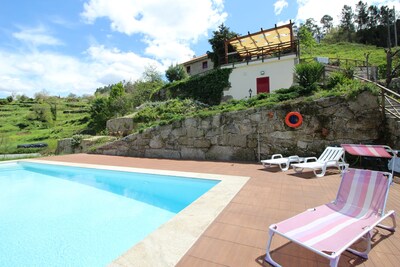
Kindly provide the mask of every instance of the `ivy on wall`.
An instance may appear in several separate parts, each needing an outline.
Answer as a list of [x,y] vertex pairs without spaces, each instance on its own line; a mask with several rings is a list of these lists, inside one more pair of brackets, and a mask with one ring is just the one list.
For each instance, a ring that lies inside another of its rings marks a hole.
[[170,83],[163,87],[158,91],[153,93],[151,99],[160,101],[174,98],[185,99],[193,99],[209,105],[216,105],[220,104],[224,89],[230,87],[229,78],[232,69],[216,69],[210,71],[203,75],[199,75],[193,76],[188,79],[178,81]]

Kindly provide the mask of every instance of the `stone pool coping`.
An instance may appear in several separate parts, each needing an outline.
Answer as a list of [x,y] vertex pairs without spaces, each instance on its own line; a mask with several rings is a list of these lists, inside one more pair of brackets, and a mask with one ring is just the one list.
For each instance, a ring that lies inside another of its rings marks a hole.
[[24,160],[16,160],[11,162],[30,162],[77,167],[81,167],[120,171],[148,173],[154,174],[179,176],[193,178],[220,180],[219,183],[167,222],[151,233],[144,239],[129,249],[108,265],[113,267],[122,266],[175,266],[201,235],[246,183],[250,177],[215,174],[211,174],[188,172],[138,168],[92,164],[64,162],[60,161],[32,160],[26,159]]

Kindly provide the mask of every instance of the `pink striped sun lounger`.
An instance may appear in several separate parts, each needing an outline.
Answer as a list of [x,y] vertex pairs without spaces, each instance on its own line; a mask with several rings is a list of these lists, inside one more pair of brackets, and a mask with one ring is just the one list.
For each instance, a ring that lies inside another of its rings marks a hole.
[[352,155],[362,156],[375,157],[389,158],[393,158],[392,163],[391,169],[392,171],[392,176],[393,174],[395,161],[397,157],[397,152],[396,150],[392,150],[389,146],[383,145],[373,145],[353,144],[344,144],[340,145],[345,149],[346,152]]
[[387,146],[379,145],[372,145],[352,144],[343,144],[341,145],[345,150],[345,151],[353,155],[363,156],[376,157],[392,158],[392,154],[391,156],[388,151],[392,152],[393,153],[391,148]]
[[[364,258],[368,258],[368,254],[371,248],[371,238],[373,227],[380,227],[390,231],[395,231],[396,224],[394,211],[385,212],[385,208],[392,177],[390,173],[376,171],[352,169],[348,169],[342,173],[342,180],[337,195],[336,200],[328,204],[319,206],[308,210],[293,217],[273,225],[269,226],[269,239],[267,247],[265,260],[274,266],[281,266],[271,258],[270,249],[273,237],[275,233],[284,237],[330,260],[330,267],[337,267],[342,252],[346,250]],[[361,238],[364,238],[367,242],[367,250],[359,252],[349,247]],[[393,227],[381,225],[380,222],[390,216],[393,223]]]

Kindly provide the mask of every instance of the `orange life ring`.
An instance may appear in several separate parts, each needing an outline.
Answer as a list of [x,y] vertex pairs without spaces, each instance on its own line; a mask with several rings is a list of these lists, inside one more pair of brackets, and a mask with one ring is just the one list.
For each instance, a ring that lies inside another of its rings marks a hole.
[[298,127],[302,124],[303,120],[303,119],[300,113],[298,112],[290,112],[286,115],[285,119],[285,122],[287,126],[294,128],[296,128]]

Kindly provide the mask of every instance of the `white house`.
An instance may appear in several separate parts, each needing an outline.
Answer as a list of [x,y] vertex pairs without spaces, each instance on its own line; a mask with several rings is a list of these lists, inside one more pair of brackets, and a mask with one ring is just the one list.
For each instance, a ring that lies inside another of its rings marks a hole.
[[255,33],[237,37],[227,40],[225,44],[225,64],[220,68],[232,68],[232,72],[229,79],[231,87],[224,91],[224,97],[231,97],[235,99],[241,99],[261,93],[269,93],[277,89],[284,88],[288,88],[294,83],[294,66],[299,62],[298,53],[298,42],[295,40],[292,29],[293,24],[290,22],[289,24],[265,30]]

